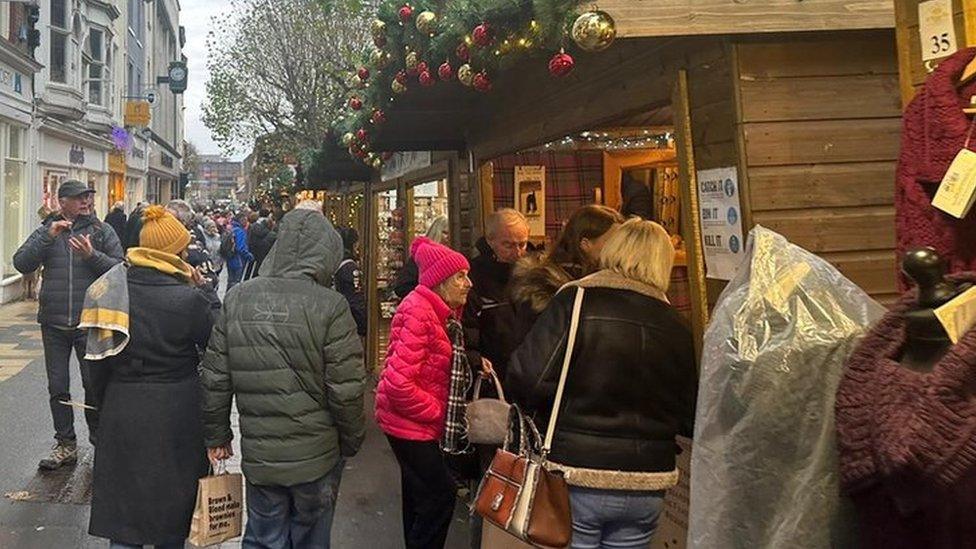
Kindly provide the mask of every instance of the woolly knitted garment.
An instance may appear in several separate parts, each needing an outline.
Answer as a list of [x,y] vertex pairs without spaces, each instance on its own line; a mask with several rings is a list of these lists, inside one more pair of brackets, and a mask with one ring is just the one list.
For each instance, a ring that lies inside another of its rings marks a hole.
[[[897,170],[897,181],[895,194],[897,247],[898,257],[902,257],[907,250],[919,246],[933,246],[949,264],[950,272],[976,271],[976,212],[960,220],[933,207],[931,201],[952,161],[965,144],[973,120],[961,109],[968,106],[971,95],[976,95],[976,80],[958,89],[956,85],[965,67],[976,55],[976,48],[967,48],[960,51],[941,62],[906,109],[903,119],[901,148]],[[901,281],[903,290],[909,286],[903,275]],[[976,151],[976,134],[969,148]]]
[[[915,306],[915,292],[911,292],[870,331],[849,359],[836,398],[836,422],[842,490],[853,498],[858,509],[863,546],[892,548],[909,547],[976,547],[976,513],[971,505],[976,505],[976,329],[970,329],[929,372],[916,372],[898,364],[906,343],[904,314]],[[953,277],[957,280],[976,281],[976,272]]]

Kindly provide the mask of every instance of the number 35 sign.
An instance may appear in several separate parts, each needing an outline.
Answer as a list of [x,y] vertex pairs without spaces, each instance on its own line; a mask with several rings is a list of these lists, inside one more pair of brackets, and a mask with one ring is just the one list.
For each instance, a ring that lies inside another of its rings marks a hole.
[[[918,4],[920,41],[921,45],[921,55],[923,62],[939,59],[949,56],[957,51],[957,45],[954,26],[951,0],[929,0]],[[931,64],[925,63],[927,69]]]

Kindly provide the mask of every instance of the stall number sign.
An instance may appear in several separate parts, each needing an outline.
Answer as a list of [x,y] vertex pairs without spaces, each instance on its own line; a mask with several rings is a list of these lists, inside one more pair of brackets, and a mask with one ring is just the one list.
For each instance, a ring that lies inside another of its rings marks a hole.
[[[919,26],[922,60],[925,62],[943,58],[953,54],[957,51],[957,45],[953,20],[952,0],[931,0],[918,4],[919,20]],[[930,71],[935,68],[926,62],[926,68]]]
[[743,241],[740,203],[736,168],[731,167],[698,171],[698,191],[703,253],[706,265],[706,276],[713,279],[730,280],[735,274],[739,264],[743,257]]

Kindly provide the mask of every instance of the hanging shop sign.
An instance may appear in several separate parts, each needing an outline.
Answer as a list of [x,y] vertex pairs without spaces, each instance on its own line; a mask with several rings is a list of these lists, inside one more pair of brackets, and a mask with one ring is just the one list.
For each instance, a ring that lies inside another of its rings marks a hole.
[[732,279],[743,256],[743,240],[740,202],[736,167],[714,169],[698,171],[698,192],[703,251],[706,265],[706,276],[713,279],[726,280]]
[[109,167],[110,172],[124,175],[126,170],[126,157],[124,152],[117,151],[111,153],[108,155]]
[[132,101],[126,101],[125,106],[124,122],[126,126],[142,128],[149,125],[151,118],[150,102],[142,100],[136,100]]
[[952,0],[929,0],[918,4],[919,26],[919,36],[922,62],[927,72],[932,72],[937,65],[934,61],[951,55],[957,51],[957,44],[953,19]]
[[546,171],[544,166],[516,166],[514,180],[515,205],[517,210],[525,216],[528,221],[530,229],[530,237],[544,237],[546,217],[545,206]]
[[431,151],[408,151],[406,152],[399,152],[390,157],[383,166],[381,173],[382,181],[388,181],[402,176],[413,171],[431,166],[432,162]]

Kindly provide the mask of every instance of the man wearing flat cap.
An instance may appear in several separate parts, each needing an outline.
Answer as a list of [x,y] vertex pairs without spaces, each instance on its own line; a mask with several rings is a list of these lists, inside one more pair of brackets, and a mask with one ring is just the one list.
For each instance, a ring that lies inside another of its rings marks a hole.
[[[124,254],[119,238],[111,226],[98,220],[93,211],[93,190],[79,180],[65,180],[57,190],[61,213],[51,217],[29,237],[13,256],[15,269],[26,274],[44,266],[44,279],[39,298],[38,321],[41,327],[51,411],[53,418],[56,442],[50,455],[39,463],[40,469],[51,470],[77,462],[77,446],[74,424],[73,402],[70,393],[69,357],[73,349],[79,361],[86,402],[98,402],[91,393],[89,363],[85,359],[86,331],[77,329],[87,289],[96,279],[123,260]],[[85,408],[85,415],[91,438],[95,435],[97,424],[97,410]]]

